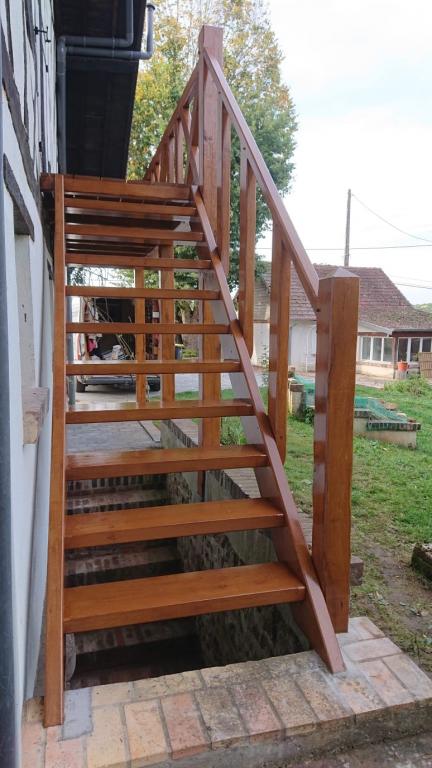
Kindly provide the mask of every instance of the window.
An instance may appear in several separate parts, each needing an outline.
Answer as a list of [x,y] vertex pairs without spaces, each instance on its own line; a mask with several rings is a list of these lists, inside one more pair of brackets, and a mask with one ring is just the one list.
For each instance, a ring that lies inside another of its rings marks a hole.
[[362,342],[361,359],[364,360],[369,360],[370,358],[371,346],[371,337],[362,337]]
[[418,354],[420,350],[420,343],[421,339],[419,338],[411,338],[411,342],[410,359],[412,361],[418,361]]
[[399,338],[398,343],[398,349],[397,360],[400,362],[408,362],[408,338]]
[[384,338],[383,343],[384,341],[383,348],[383,361],[386,362],[392,362],[393,358],[393,340],[390,338]]
[[430,337],[428,338],[423,338],[422,341],[422,352],[430,352],[432,344],[431,345],[432,340]]
[[382,357],[382,345],[383,339],[380,337],[374,337],[373,339],[372,350],[372,357],[373,361],[375,361],[380,362]]

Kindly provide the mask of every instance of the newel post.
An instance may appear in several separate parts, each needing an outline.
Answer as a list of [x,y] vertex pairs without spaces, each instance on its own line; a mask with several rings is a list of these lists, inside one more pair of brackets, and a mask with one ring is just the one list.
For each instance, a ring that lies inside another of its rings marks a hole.
[[315,407],[314,444],[313,521],[312,553],[314,562],[336,633],[348,629],[350,579],[351,490],[352,478],[354,401],[359,285],[358,278],[344,269],[337,269],[334,275],[320,280],[318,302]]
[[[218,27],[204,25],[201,30],[199,37],[198,130],[199,164],[198,174],[200,190],[204,201],[211,226],[215,235],[218,230],[218,195],[217,191],[218,177],[217,154],[219,105],[217,88],[210,75],[203,54],[204,49],[223,66],[223,30]],[[221,422],[220,418],[201,419],[199,430],[199,443],[204,447],[215,447],[220,445],[220,432]],[[220,374],[206,373],[200,376],[200,398],[206,400],[219,400],[221,387]],[[220,338],[213,334],[207,334],[200,339],[202,360],[218,360],[221,356]],[[214,320],[212,307],[209,301],[202,301],[201,322],[210,323]],[[200,288],[215,289],[214,276],[205,274],[200,277]]]

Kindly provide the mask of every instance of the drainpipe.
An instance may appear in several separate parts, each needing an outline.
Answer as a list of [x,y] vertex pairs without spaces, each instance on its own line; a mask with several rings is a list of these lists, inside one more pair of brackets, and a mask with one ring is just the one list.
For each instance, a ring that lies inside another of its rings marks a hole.
[[153,19],[155,7],[153,2],[147,2],[146,8],[147,26],[146,51],[125,50],[126,46],[132,44],[134,35],[133,28],[133,0],[127,0],[126,9],[126,32],[124,38],[105,38],[64,36],[59,38],[57,44],[57,86],[58,144],[59,172],[66,173],[66,55],[96,57],[102,59],[138,61],[151,59],[154,51],[153,26]]
[[[0,768],[16,768],[18,760],[15,676],[13,625],[12,546],[11,498],[10,477],[10,423],[9,390],[8,308],[6,273],[5,227],[4,208],[4,183],[1,177],[0,190],[0,326],[1,330],[0,337],[0,472],[0,707],[1,717],[0,740]],[[0,100],[0,158],[3,159],[3,107],[4,97],[2,92]],[[0,84],[2,81],[2,60],[0,39]]]

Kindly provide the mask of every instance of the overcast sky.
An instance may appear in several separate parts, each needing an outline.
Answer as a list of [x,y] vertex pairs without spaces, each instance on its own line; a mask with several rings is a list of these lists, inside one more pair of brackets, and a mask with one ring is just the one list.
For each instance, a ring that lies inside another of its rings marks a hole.
[[[289,213],[313,262],[343,264],[343,250],[311,250],[318,248],[343,248],[347,189],[351,187],[353,194],[351,226],[352,266],[381,266],[412,302],[432,302],[432,220],[431,197],[432,175],[432,2],[428,0],[269,0],[273,24],[285,55],[283,67],[284,79],[290,87],[298,115],[297,147],[294,158],[296,167],[292,190],[286,201]],[[401,234],[376,218],[362,207],[359,200],[403,230],[431,241],[431,246],[381,250],[354,250],[355,247],[421,245],[422,241]],[[402,283],[431,286],[431,290],[406,287]]]

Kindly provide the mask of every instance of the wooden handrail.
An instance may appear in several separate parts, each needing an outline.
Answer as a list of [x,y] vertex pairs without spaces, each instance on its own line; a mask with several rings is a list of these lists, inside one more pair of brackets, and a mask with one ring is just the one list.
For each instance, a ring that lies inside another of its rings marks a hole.
[[277,189],[262,155],[219,64],[208,52],[204,50],[204,58],[216,84],[225,107],[237,132],[264,198],[271,212],[279,227],[282,238],[294,263],[297,273],[310,302],[314,310],[317,311],[319,278],[301,242]]

